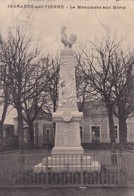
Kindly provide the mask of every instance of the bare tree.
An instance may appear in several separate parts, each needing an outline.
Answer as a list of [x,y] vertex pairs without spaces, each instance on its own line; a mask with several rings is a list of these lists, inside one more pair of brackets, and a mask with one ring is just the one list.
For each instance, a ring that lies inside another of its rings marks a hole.
[[[30,97],[29,95],[28,99],[24,100],[23,107],[24,114],[23,117],[26,122],[27,122],[29,129],[29,147],[32,148],[34,147],[34,122],[37,116],[41,110],[42,109],[49,112],[50,113],[49,93],[49,88],[53,79],[53,74],[51,74],[51,78],[49,74],[51,67],[44,59],[43,57],[40,63],[34,73],[34,75],[31,75],[31,81],[33,86],[32,90],[31,88],[32,94],[30,91]],[[35,81],[37,83],[34,85]]]
[[92,85],[91,83],[83,72],[81,68],[81,64],[85,62],[83,61],[82,63],[82,59],[81,54],[77,54],[79,53],[75,54],[76,64],[76,70],[75,68],[76,76],[76,88],[78,101],[78,105],[79,111],[81,111],[85,112],[86,108],[87,108],[87,104],[85,103],[90,102],[96,98],[96,92],[95,92],[93,87],[92,89]]
[[133,87],[134,81],[133,83],[134,74],[133,69],[134,71],[134,60],[132,52],[130,53],[125,53],[122,51],[120,42],[117,42],[116,39],[112,40],[108,37],[100,43],[96,44],[90,42],[90,48],[92,49],[86,51],[82,49],[82,53],[80,56],[79,63],[84,74],[84,78],[90,81],[91,85],[96,93],[97,98],[101,99],[101,103],[105,105],[107,109],[109,121],[109,126],[111,141],[113,143],[115,143],[116,135],[114,128],[114,124],[113,115],[114,113],[119,120],[119,135],[120,143],[124,146],[127,142],[127,125],[126,121],[131,115],[133,111],[134,100]]
[[15,108],[17,110],[18,118],[18,130],[19,142],[20,148],[23,148],[23,142],[24,144],[23,135],[23,104],[26,99],[30,96],[32,96],[33,91],[32,90],[38,80],[38,79],[33,83],[35,84],[29,83],[29,79],[32,73],[34,72],[40,61],[39,51],[37,45],[34,50],[33,44],[32,37],[27,34],[27,35],[21,31],[20,27],[16,27],[15,29],[9,29],[8,34],[8,36],[4,39],[1,51],[1,58],[2,64],[6,66],[7,70],[6,71],[6,76],[7,80],[6,84],[8,87],[8,91],[10,95],[10,99],[11,103]]
[[9,93],[7,84],[7,80],[6,73],[7,69],[6,65],[2,63],[1,58],[1,53],[3,45],[3,40],[1,35],[0,42],[0,106],[1,112],[0,127],[0,144],[4,143],[3,142],[3,126],[6,116],[8,107],[10,103],[9,97]]
[[105,105],[107,110],[109,122],[109,129],[110,133],[111,143],[115,143],[116,141],[116,133],[114,128],[113,111],[114,106],[115,102],[115,97],[113,91],[114,84],[113,81],[113,77],[111,76],[113,59],[115,58],[115,54],[119,49],[120,43],[115,41],[116,40],[110,41],[109,37],[100,43],[96,44],[90,42],[89,41],[91,50],[90,51],[86,50],[88,51],[83,50],[82,60],[80,64],[81,65],[81,69],[83,72],[87,80],[89,80],[91,85],[95,92],[98,99],[101,99],[101,103]]
[[119,121],[119,137],[120,143],[122,146],[126,145],[127,141],[127,123],[126,121],[131,115],[133,113],[134,99],[133,79],[134,75],[133,71],[134,67],[134,57],[132,51],[131,53],[126,52],[124,53],[121,49],[120,53],[116,54],[115,55],[114,61],[112,63],[112,75],[114,84],[114,88],[113,90],[115,94],[116,100],[115,104],[115,108],[114,112],[117,117],[118,117]]
[[55,58],[50,58],[49,56],[48,61],[48,63],[51,68],[49,71],[48,77],[49,76],[51,79],[52,77],[48,90],[49,94],[49,98],[51,105],[51,112],[55,112],[58,106],[58,93],[59,95],[58,91],[59,77],[60,63],[60,59],[57,58],[53,59]]

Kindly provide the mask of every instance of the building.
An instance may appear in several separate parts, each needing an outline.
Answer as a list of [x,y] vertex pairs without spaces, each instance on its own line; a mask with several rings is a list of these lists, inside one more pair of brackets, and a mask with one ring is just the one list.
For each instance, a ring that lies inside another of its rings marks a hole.
[[[110,144],[109,124],[108,119],[108,118],[105,107],[99,103],[94,102],[90,102],[89,104],[88,102],[83,113],[83,118],[80,123],[80,128],[81,142],[83,146],[102,144]],[[37,116],[35,121],[34,122],[34,142],[36,148],[40,147],[53,146],[54,142],[54,130],[53,126],[52,117],[51,115],[42,110],[41,110]],[[134,117],[127,120],[128,130],[127,139],[128,143],[134,143]],[[116,132],[116,143],[119,143],[119,129],[118,120],[115,116],[114,119],[114,125]],[[25,144],[28,144],[28,126],[26,122],[24,122],[24,140]],[[14,121],[14,127],[15,133],[17,136],[17,118],[15,118]]]
[[[35,120],[33,126],[34,124],[34,144],[35,148],[41,148],[46,146],[50,146],[53,145],[54,136],[53,131],[53,126],[52,117],[49,113],[45,112],[42,108],[38,114]],[[29,138],[28,133],[28,129],[29,129],[28,125],[25,121],[23,122],[24,132],[23,130],[24,136],[24,142],[27,147],[28,145]],[[19,135],[17,133],[18,122],[17,118],[18,117],[14,118],[14,129],[15,135]],[[25,115],[24,113],[23,115]]]
[[14,126],[11,124],[4,124],[3,127],[3,141],[0,151],[6,151],[11,150],[18,149],[18,140],[16,136],[14,134]]
[[[99,103],[93,102],[86,104],[86,105],[83,118],[81,122],[80,128],[82,144],[87,144],[92,143],[97,144],[99,143],[106,144],[110,143],[109,124],[107,113],[105,107]],[[134,143],[134,117],[133,117],[127,120],[127,131],[128,131],[127,135],[127,139],[128,143]],[[116,143],[119,143],[119,124],[118,120],[114,115],[114,126],[116,133]]]

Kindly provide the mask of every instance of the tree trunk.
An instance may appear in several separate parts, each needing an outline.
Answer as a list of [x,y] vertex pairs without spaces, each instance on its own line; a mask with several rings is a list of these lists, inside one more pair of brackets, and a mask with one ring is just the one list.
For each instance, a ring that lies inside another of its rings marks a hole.
[[3,108],[2,114],[0,122],[0,145],[3,145],[3,126],[5,119],[7,111],[8,105],[7,101],[5,101]]
[[109,125],[109,129],[110,135],[111,143],[116,143],[116,133],[114,127],[113,113],[113,110],[111,105],[109,106],[107,106],[108,113]]
[[3,126],[5,119],[7,111],[8,106],[7,102],[5,102],[3,108],[2,114],[0,122],[0,139],[4,140],[3,139]]
[[1,145],[1,141],[3,140],[3,123],[4,122],[0,121],[0,143]]
[[53,112],[56,112],[57,106],[57,102],[55,98],[53,101]]
[[18,117],[18,135],[19,143],[19,147],[23,152],[24,145],[24,141],[23,126],[23,119],[22,108],[20,105],[17,109]]
[[124,119],[123,116],[122,116],[120,117],[119,118],[119,139],[121,146],[125,146],[127,143],[127,125],[125,117]]
[[34,148],[34,129],[32,121],[30,124],[29,122],[29,148],[32,148],[30,149]]
[[0,151],[3,151],[3,124],[1,120],[0,123]]

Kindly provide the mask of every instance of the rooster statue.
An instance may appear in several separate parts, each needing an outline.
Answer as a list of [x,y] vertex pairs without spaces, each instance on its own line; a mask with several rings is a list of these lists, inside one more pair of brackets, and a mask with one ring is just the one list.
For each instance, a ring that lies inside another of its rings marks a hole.
[[61,31],[61,42],[64,44],[65,48],[65,49],[69,49],[73,47],[71,46],[76,42],[77,38],[78,37],[74,34],[71,34],[69,38],[69,40],[67,36],[67,35],[65,31],[66,31],[66,27],[64,26],[62,26]]

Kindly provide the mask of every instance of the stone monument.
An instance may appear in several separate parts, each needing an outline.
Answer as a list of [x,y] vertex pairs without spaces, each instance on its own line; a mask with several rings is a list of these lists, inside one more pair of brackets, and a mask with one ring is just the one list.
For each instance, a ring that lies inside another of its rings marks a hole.
[[78,37],[74,34],[70,34],[69,40],[65,32],[66,28],[64,25],[61,29],[61,42],[65,45],[65,49],[61,50],[60,53],[61,63],[60,67],[59,80],[59,100],[57,112],[53,113],[53,121],[56,122],[55,143],[54,147],[52,150],[52,155],[48,157],[48,159],[44,158],[42,162],[34,167],[34,172],[41,172],[46,170],[46,163],[52,171],[60,171],[65,170],[65,164],[67,167],[70,171],[81,171],[81,165],[83,170],[90,171],[100,171],[100,164],[97,162],[91,160],[93,159],[89,156],[84,156],[84,151],[81,145],[80,132],[80,122],[83,116],[83,113],[78,111],[77,102],[76,88],[75,71],[75,65],[74,56],[72,46],[76,41]]
[[76,34],[71,34],[69,40],[65,32],[66,27],[62,27],[61,32],[61,40],[65,47],[65,49],[60,51],[61,64],[60,68],[59,81],[59,100],[57,112],[53,113],[53,119],[56,123],[55,145],[55,146],[52,151],[52,155],[55,154],[83,154],[83,148],[81,147],[80,132],[80,126],[79,122],[83,116],[83,113],[78,111],[77,104],[76,88],[75,73],[75,66],[73,50],[71,49],[77,38]]

